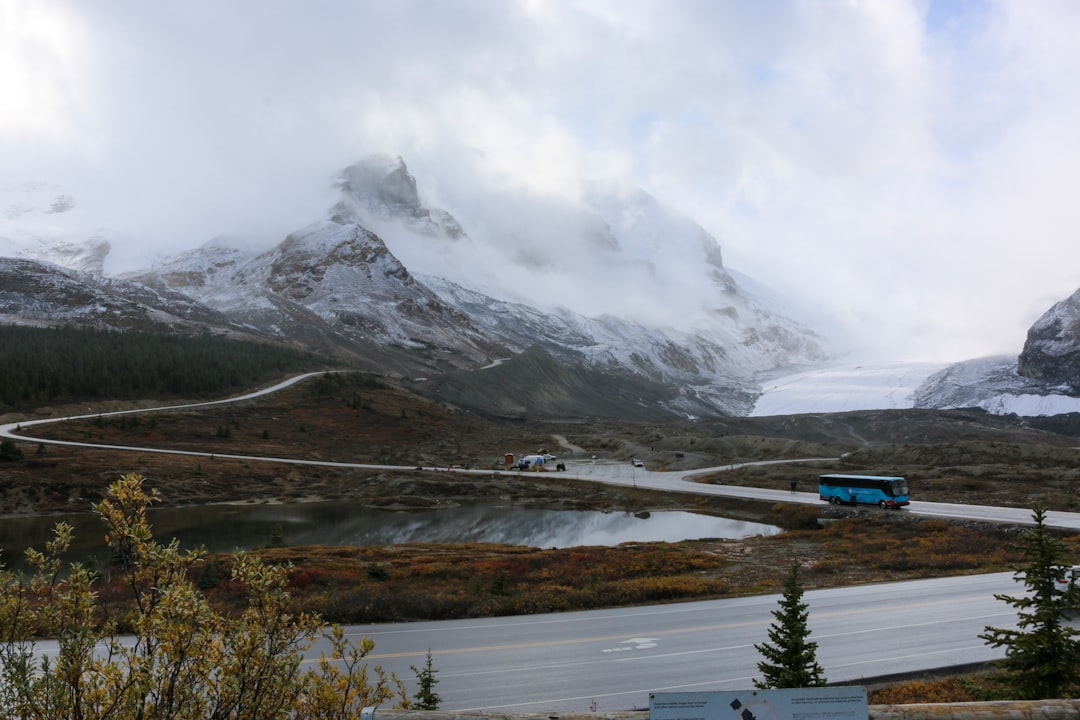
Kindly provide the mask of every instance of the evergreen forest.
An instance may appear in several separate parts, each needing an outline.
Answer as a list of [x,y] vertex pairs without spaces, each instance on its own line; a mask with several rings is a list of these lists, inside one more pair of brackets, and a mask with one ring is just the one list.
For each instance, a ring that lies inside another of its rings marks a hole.
[[110,331],[69,327],[45,328],[9,325],[0,327],[0,412],[29,410],[44,404],[110,399],[173,398],[196,398],[216,396],[251,387],[287,373],[325,368],[334,363],[326,358],[283,346],[230,339],[205,333],[197,336]]

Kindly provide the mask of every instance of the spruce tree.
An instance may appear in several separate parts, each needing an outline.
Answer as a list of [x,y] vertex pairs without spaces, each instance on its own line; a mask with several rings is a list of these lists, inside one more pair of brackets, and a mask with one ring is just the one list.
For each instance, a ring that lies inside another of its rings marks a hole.
[[826,684],[822,668],[816,661],[817,643],[808,640],[811,631],[808,626],[808,605],[803,602],[803,590],[798,574],[801,563],[797,559],[784,582],[783,592],[778,609],[773,611],[774,621],[768,632],[769,642],[753,646],[764,658],[757,666],[763,678],[754,682],[757,688],[798,688],[822,686]]
[[426,656],[426,664],[421,668],[410,666],[415,675],[419,685],[419,690],[413,697],[414,702],[411,707],[421,710],[437,710],[442,701],[441,696],[434,692],[434,685],[440,681],[434,676],[438,671],[433,666],[431,650],[429,649]]
[[993,647],[1005,649],[1005,657],[1000,664],[1006,671],[1004,686],[1013,699],[1021,700],[1072,697],[1080,690],[1080,631],[1065,624],[1068,612],[1076,607],[1078,591],[1074,588],[1062,593],[1055,588],[1056,582],[1064,577],[1067,549],[1063,542],[1049,534],[1045,525],[1046,511],[1040,504],[1033,508],[1034,527],[1025,531],[1021,539],[1026,562],[1015,572],[1014,577],[1024,585],[1026,592],[1021,596],[995,594],[995,598],[1017,609],[1017,629],[1005,629],[988,626],[980,637]]

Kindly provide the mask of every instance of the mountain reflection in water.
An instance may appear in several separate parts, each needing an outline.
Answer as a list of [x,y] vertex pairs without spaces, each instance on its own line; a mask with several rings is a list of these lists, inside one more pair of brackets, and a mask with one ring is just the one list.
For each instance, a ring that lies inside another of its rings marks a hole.
[[[422,511],[397,512],[374,509],[355,502],[332,501],[285,504],[217,505],[153,509],[149,515],[158,540],[179,539],[183,547],[205,546],[210,552],[267,546],[279,525],[286,545],[383,545],[407,543],[483,542],[541,547],[566,547],[584,545],[615,545],[625,542],[676,541],[701,538],[736,538],[777,533],[775,526],[685,512],[659,511],[640,518],[631,513],[524,508],[497,504],[476,504]],[[75,555],[108,557],[102,545],[103,525],[91,514],[0,519],[0,545],[6,565],[21,557],[25,546],[43,547],[55,523],[61,520],[74,524],[76,536]]]

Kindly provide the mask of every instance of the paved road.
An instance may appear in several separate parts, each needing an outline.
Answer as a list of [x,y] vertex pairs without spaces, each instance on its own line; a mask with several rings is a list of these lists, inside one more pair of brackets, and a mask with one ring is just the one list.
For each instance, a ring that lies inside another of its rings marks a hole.
[[[409,666],[421,666],[430,647],[444,709],[537,712],[587,711],[594,705],[600,711],[648,708],[648,691],[732,690],[750,688],[760,657],[753,644],[765,642],[779,595],[546,615],[349,627],[349,635],[370,637],[376,642],[371,662],[392,670],[415,688],[415,677]],[[810,608],[811,639],[818,643],[817,657],[832,682],[929,669],[1002,657],[976,637],[986,626],[1015,627],[1015,616],[1005,604],[993,599],[994,592],[1016,592],[1010,573],[809,591],[803,596]]]
[[[421,666],[428,648],[432,651],[445,710],[483,709],[550,712],[646,708],[649,690],[749,689],[760,657],[752,645],[765,641],[777,595],[726,600],[551,615],[350,627],[349,634],[374,638],[377,650],[370,659],[415,684],[410,665]],[[813,636],[828,677],[832,682],[993,659],[1000,656],[976,637],[988,625],[1012,627],[1016,616],[992,594],[1017,590],[1009,573],[812,591],[806,593]],[[650,472],[623,462],[569,462],[567,475],[584,480],[657,489],[819,505],[817,494],[695,483],[692,477],[714,471],[736,472],[742,465],[674,472]],[[1017,523],[1030,522],[1029,511],[915,501],[907,511],[920,514]],[[24,430],[44,423],[99,416],[94,414],[0,425],[0,436],[36,442],[138,451],[208,456],[212,453],[53,441],[29,437]],[[217,454],[252,461],[416,471],[410,467]],[[115,413],[159,411],[245,400],[281,389],[310,376],[303,375],[264,390],[223,401]],[[1080,515],[1050,512],[1050,524],[1080,530]],[[490,475],[491,470],[456,471]]]
[[[546,713],[646,709],[650,691],[744,690],[752,688],[761,656],[753,646],[766,641],[779,595],[568,613],[450,621],[350,626],[345,631],[351,638],[371,637],[376,647],[366,662],[396,673],[414,694],[418,686],[411,666],[422,667],[430,649],[444,711],[542,712]],[[829,682],[854,682],[879,676],[999,659],[1003,655],[977,638],[986,626],[1015,628],[1015,614],[992,595],[1018,591],[1010,573],[991,574],[807,591],[811,639],[819,644],[816,655]],[[44,641],[36,648],[41,655],[56,655],[56,641]],[[320,647],[309,653],[307,664],[317,663]]]
[[[837,460],[834,458],[805,458],[722,465],[710,468],[653,472],[622,462],[595,460],[567,461],[567,475],[573,478],[610,484],[680,492],[737,497],[788,503],[821,504],[817,494],[736,486],[705,484],[694,482],[694,477],[719,472],[734,472],[745,466]],[[300,465],[414,472],[416,467],[269,457],[64,441],[33,437],[25,430],[40,425],[71,420],[194,408],[245,401],[281,390],[320,373],[305,373],[261,390],[228,399],[189,404],[68,416],[9,423],[0,426],[0,436],[24,441],[58,445],[112,449],[117,451],[146,452],[244,460],[250,462],[269,462]],[[1015,524],[1031,524],[1031,512],[1027,509],[912,501],[907,510],[913,514]],[[1046,520],[1048,526],[1080,531],[1080,514],[1049,511]],[[490,475],[492,470],[470,470],[454,469],[455,473]],[[528,471],[501,471],[505,474],[529,475]],[[426,468],[442,472],[445,468]],[[563,444],[566,439],[555,437]]]
[[[816,492],[795,492],[738,486],[703,484],[693,480],[698,477],[719,472],[737,472],[742,466],[828,461],[836,458],[806,458],[744,463],[683,471],[651,472],[632,467],[629,463],[587,462],[573,465],[568,468],[575,477],[604,483],[661,490],[795,503],[818,505],[822,503]],[[902,512],[935,517],[1026,525],[1032,522],[1031,509],[917,501],[913,501]],[[1047,526],[1080,531],[1080,514],[1055,511],[1048,511],[1046,521]]]

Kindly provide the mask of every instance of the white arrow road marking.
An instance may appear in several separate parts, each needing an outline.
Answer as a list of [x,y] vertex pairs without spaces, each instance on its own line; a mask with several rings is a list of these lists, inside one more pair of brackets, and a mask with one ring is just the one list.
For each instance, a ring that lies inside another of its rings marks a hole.
[[[632,638],[621,642],[620,647],[603,649],[602,652],[608,653],[629,651],[652,648],[657,646],[657,638]],[[632,647],[622,647],[622,645],[629,645]]]

